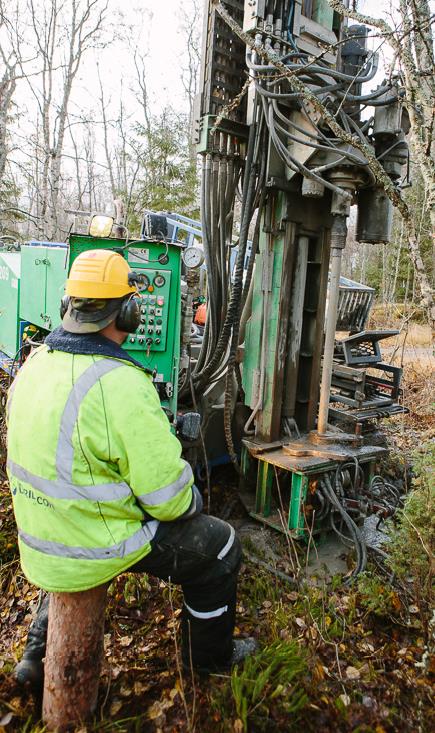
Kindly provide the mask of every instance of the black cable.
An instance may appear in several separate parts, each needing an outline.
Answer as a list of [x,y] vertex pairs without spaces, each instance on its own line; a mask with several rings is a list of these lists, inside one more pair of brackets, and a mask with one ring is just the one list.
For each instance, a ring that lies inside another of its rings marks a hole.
[[349,583],[361,572],[365,569],[367,562],[367,551],[366,544],[357,526],[340,502],[331,484],[329,476],[326,474],[320,482],[321,489],[334,507],[338,511],[347,527],[354,541],[357,558],[356,566],[351,575],[345,582]]
[[242,196],[244,205],[242,211],[242,219],[240,231],[239,245],[233,285],[225,319],[219,337],[217,344],[211,357],[199,373],[195,369],[194,382],[196,388],[204,385],[219,365],[223,355],[228,346],[228,342],[233,326],[238,314],[242,292],[244,263],[249,225],[252,215],[251,206],[255,197],[256,162],[254,158],[257,124],[251,124],[249,136]]

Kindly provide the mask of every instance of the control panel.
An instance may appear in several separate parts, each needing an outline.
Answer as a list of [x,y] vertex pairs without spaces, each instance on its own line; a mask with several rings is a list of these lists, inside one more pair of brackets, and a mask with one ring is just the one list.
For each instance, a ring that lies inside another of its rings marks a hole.
[[127,348],[132,351],[145,349],[149,353],[153,351],[165,351],[166,347],[168,327],[169,304],[171,281],[171,272],[165,270],[135,269],[135,271],[141,278],[139,289],[141,296],[141,323],[136,332],[129,335]]

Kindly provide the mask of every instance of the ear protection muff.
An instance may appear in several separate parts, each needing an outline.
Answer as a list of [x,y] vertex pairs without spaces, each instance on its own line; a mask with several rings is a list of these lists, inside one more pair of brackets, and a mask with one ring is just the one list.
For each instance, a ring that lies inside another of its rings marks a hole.
[[125,332],[130,333],[134,332],[139,326],[141,322],[141,314],[139,300],[136,294],[131,294],[123,300],[121,307],[116,319],[115,324],[118,329]]
[[66,295],[65,295],[61,298],[60,307],[60,318],[63,319],[68,309],[70,301],[70,296]]

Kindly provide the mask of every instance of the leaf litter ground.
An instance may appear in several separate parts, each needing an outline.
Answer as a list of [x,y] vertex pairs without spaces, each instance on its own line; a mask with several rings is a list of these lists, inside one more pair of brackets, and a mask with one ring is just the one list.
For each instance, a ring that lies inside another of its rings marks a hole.
[[[374,567],[365,582],[351,588],[342,586],[337,576],[312,579],[297,586],[286,580],[296,561],[283,537],[251,525],[234,499],[235,477],[226,469],[213,477],[212,510],[218,507],[240,528],[247,556],[241,572],[238,598],[237,635],[256,637],[260,646],[259,655],[247,670],[206,679],[182,672],[177,660],[181,596],[178,590],[154,579],[124,574],[112,583],[106,619],[105,656],[96,721],[80,731],[224,732],[289,731],[356,733],[428,732],[435,729],[433,713],[433,667],[428,659],[428,638],[433,628],[422,616],[420,606],[389,584],[387,575]],[[40,704],[15,684],[10,671],[21,656],[29,624],[38,602],[38,591],[27,582],[19,567],[15,531],[7,482],[0,483],[0,555],[2,559],[0,610],[0,733],[41,733]],[[431,375],[416,368],[408,371],[404,397],[412,409],[409,415],[386,424],[389,441],[401,455],[434,438],[434,413],[429,404]],[[390,473],[401,473],[403,462],[390,464]],[[274,650],[276,665],[270,663],[270,649]],[[299,551],[299,564],[304,565],[303,553]],[[350,551],[343,549],[344,560]]]

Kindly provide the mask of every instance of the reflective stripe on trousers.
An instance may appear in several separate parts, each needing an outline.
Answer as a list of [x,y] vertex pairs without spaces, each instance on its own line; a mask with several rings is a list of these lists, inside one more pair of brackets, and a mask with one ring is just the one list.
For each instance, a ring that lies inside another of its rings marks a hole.
[[184,604],[189,613],[196,618],[204,620],[207,619],[216,618],[221,616],[228,611],[228,605],[221,607],[211,611],[205,612],[196,611],[189,606],[185,601]]

